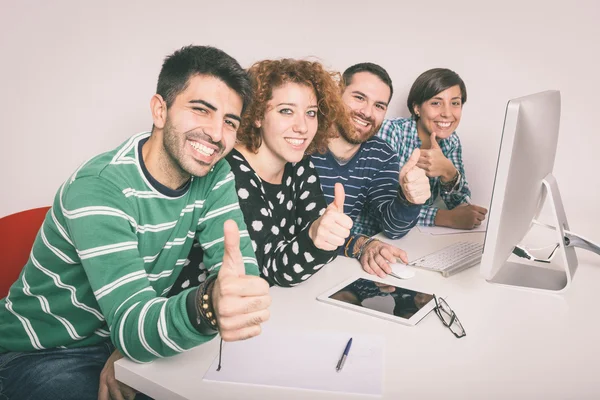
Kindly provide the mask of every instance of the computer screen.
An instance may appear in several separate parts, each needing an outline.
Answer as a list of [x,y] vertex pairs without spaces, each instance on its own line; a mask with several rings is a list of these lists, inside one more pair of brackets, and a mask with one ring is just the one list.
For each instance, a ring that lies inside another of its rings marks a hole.
[[[556,181],[552,175],[556,153],[560,122],[561,102],[560,91],[553,90],[530,95],[510,100],[507,105],[489,213],[481,266],[481,273],[487,281],[528,288],[556,291],[565,289],[575,271],[577,260],[574,250],[564,245],[564,230],[568,229]],[[515,246],[519,244],[531,228],[533,222],[539,213],[547,196],[550,198],[556,216],[557,238],[566,270],[560,271],[531,263],[516,263],[507,261]]]

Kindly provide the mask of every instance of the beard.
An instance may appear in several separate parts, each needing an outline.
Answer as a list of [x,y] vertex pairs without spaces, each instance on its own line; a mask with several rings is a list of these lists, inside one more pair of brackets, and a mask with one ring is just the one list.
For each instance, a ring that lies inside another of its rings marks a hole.
[[[202,130],[190,131],[184,133],[177,131],[167,117],[163,131],[163,144],[169,163],[177,170],[177,174],[184,176],[204,176],[209,172],[211,167],[221,159],[225,149],[224,143],[212,141],[214,140]],[[200,140],[207,142],[217,147],[216,154],[213,162],[209,163],[187,157],[184,150],[187,139]]]
[[347,132],[341,129],[340,130],[340,135],[349,143],[355,145],[361,144],[365,142],[375,135],[379,130],[382,124],[376,126],[374,118],[368,118],[356,112],[352,111],[351,116],[352,117],[356,116],[363,120],[367,121],[372,128],[365,133],[361,133],[355,129],[351,132]]

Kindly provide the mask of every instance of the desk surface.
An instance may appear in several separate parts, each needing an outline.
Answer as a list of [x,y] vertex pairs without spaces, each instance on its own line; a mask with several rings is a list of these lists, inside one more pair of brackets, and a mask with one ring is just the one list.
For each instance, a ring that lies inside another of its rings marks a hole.
[[[467,336],[457,340],[432,312],[414,328],[329,305],[316,300],[317,296],[342,281],[353,276],[367,276],[355,260],[339,257],[312,278],[294,288],[271,288],[272,300],[270,326],[309,330],[335,331],[384,334],[386,341],[383,398],[388,399],[502,399],[507,398],[580,399],[600,397],[600,380],[597,375],[600,358],[600,318],[594,303],[600,287],[600,259],[594,254],[578,250],[579,266],[571,288],[562,295],[536,293],[489,284],[479,274],[479,268],[475,267],[446,279],[434,272],[418,270],[415,277],[405,282],[424,291],[445,295],[466,329]],[[221,398],[268,399],[340,399],[350,397],[343,394],[208,382],[201,379],[217,354],[219,341],[215,340],[177,356],[142,365],[123,359],[116,363],[117,379],[157,399],[217,399]],[[392,242],[408,252],[411,260],[460,240],[484,241],[482,233],[442,236],[433,236],[413,230],[405,238]],[[389,283],[402,286],[402,281],[387,277]],[[225,352],[222,358],[225,366],[227,357]]]

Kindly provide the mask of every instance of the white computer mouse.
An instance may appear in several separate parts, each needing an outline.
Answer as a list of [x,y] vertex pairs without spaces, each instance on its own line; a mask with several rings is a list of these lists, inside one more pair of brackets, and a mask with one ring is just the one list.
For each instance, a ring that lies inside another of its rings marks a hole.
[[394,263],[390,264],[392,268],[392,272],[390,275],[395,277],[399,279],[409,279],[415,276],[415,270],[414,268],[402,263]]

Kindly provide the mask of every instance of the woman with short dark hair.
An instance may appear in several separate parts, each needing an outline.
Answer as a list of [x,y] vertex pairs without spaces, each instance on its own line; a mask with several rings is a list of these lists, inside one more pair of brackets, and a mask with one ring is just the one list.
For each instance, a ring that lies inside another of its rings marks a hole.
[[[406,103],[412,117],[385,120],[377,136],[387,141],[398,152],[401,166],[407,161],[415,148],[421,148],[421,156],[417,165],[425,171],[430,180],[432,195],[422,208],[418,224],[426,226],[444,226],[461,229],[473,229],[481,224],[487,212],[485,208],[470,204],[471,194],[465,174],[462,158],[462,146],[456,131],[461,119],[463,106],[467,99],[467,91],[463,80],[453,71],[443,68],[435,68],[422,73],[412,85]],[[440,196],[448,209],[440,209],[432,205]]]

